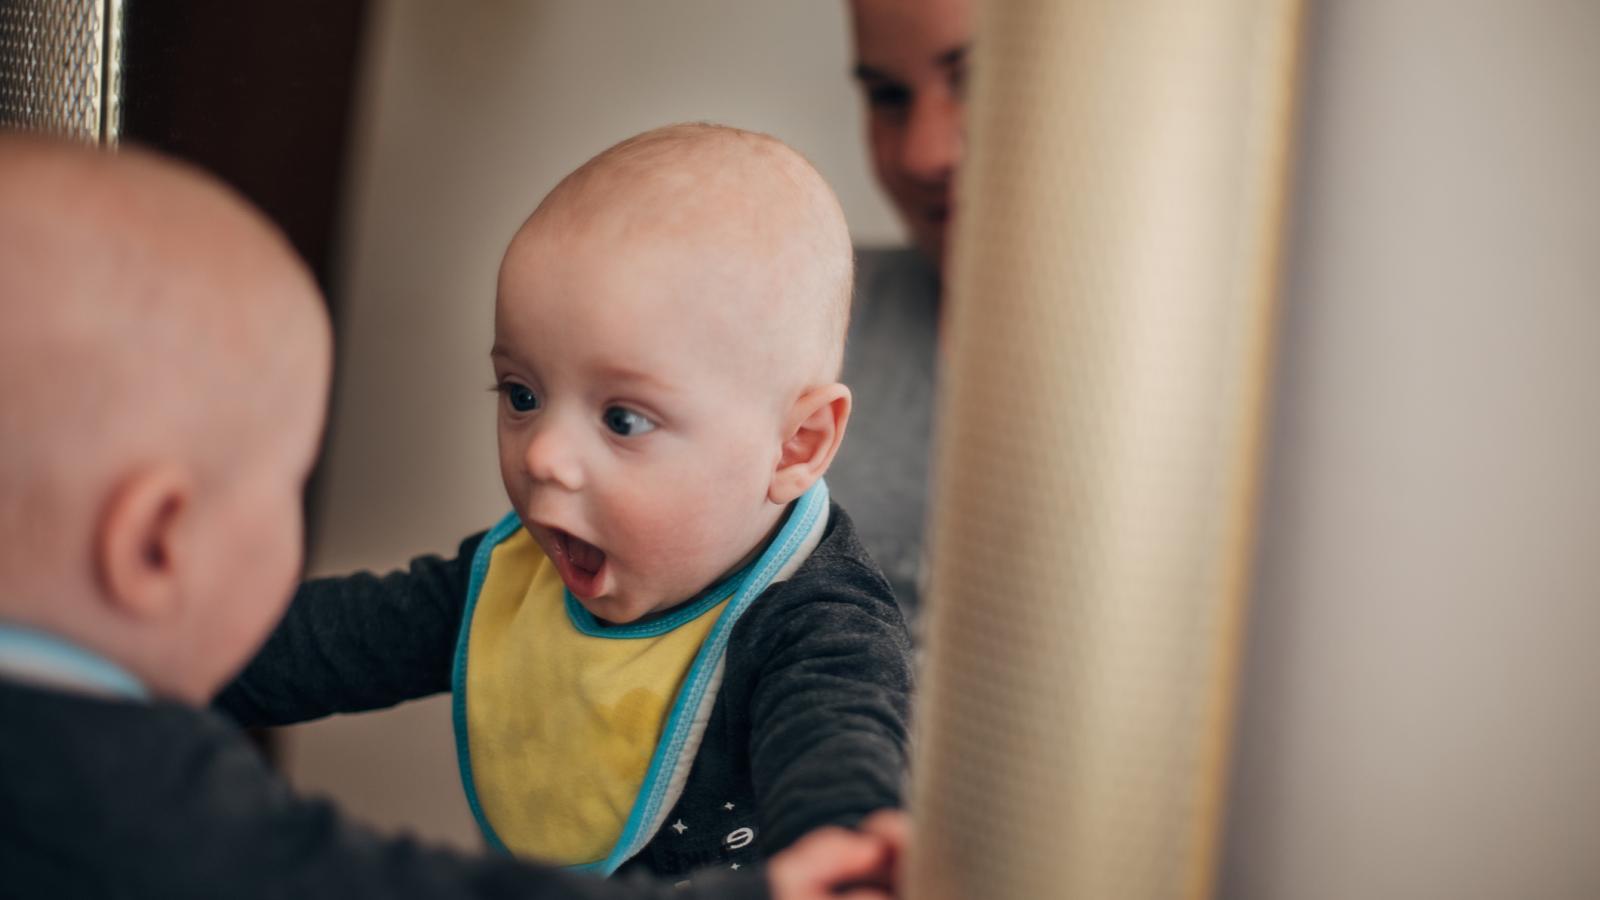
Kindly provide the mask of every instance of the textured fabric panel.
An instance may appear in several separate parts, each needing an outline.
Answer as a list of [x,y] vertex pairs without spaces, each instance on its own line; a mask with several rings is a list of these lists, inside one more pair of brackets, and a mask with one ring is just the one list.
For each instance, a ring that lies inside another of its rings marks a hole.
[[1211,0],[1183,3],[998,0],[981,6],[949,310],[951,333],[941,395],[928,648],[930,666],[919,711],[915,803],[920,818],[911,885],[916,898],[1170,897],[1203,895],[1209,890],[1252,507],[1298,14],[1293,0]]

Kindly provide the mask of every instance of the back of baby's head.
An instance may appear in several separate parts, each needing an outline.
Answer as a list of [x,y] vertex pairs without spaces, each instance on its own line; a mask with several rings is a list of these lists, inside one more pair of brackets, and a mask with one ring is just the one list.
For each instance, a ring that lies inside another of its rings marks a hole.
[[548,194],[518,236],[542,230],[575,233],[616,244],[621,263],[631,240],[670,241],[681,252],[684,266],[726,271],[730,278],[748,277],[749,321],[795,351],[781,356],[796,381],[812,384],[836,380],[841,367],[853,281],[853,252],[842,208],[826,181],[802,155],[770,135],[719,125],[697,123],[666,126],[642,133],[608,148],[570,174]]
[[275,229],[222,184],[184,166],[133,150],[114,155],[36,138],[0,134],[0,393],[0,590],[13,598],[83,589],[89,579],[90,528],[119,480],[132,471],[165,464],[184,465],[201,482],[223,483],[280,410],[272,405],[283,380],[296,370],[326,371],[327,331],[313,281]]

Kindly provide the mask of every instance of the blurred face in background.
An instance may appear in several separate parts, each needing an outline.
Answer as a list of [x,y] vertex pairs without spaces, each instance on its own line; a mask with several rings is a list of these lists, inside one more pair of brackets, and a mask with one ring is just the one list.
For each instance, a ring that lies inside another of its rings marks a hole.
[[964,153],[964,94],[971,29],[969,0],[851,0],[856,60],[855,75],[866,101],[870,150],[877,177],[899,211],[917,247],[942,271],[945,263],[949,226],[954,212],[953,179]]

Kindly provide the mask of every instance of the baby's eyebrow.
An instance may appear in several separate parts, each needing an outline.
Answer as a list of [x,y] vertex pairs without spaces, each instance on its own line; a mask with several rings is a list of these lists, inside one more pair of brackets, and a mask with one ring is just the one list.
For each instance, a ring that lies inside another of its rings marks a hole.
[[607,380],[640,383],[664,392],[674,392],[673,385],[656,374],[630,368],[622,365],[610,364],[598,367],[598,373]]

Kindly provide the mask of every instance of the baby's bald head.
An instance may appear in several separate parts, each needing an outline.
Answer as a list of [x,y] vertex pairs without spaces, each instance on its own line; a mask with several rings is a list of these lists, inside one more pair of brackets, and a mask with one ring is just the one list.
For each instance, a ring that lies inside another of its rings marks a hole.
[[7,399],[0,409],[0,588],[13,606],[10,615],[63,631],[83,623],[84,610],[67,610],[66,596],[105,591],[95,540],[108,508],[132,481],[158,470],[185,480],[196,504],[234,484],[257,455],[283,453],[277,432],[294,432],[296,443],[315,442],[329,362],[329,332],[313,281],[276,229],[221,183],[179,164],[134,151],[111,155],[34,138],[0,135],[0,387]]
[[[599,240],[615,247],[619,265],[631,248],[645,243],[669,249],[687,271],[710,274],[739,285],[743,308],[722,311],[751,326],[745,337],[770,361],[781,357],[796,387],[838,379],[848,321],[853,275],[853,252],[841,207],[827,183],[802,156],[772,136],[710,124],[683,124],[654,129],[612,146],[570,174],[547,196],[513,241],[507,262],[533,240]],[[784,345],[781,354],[768,344]]]

